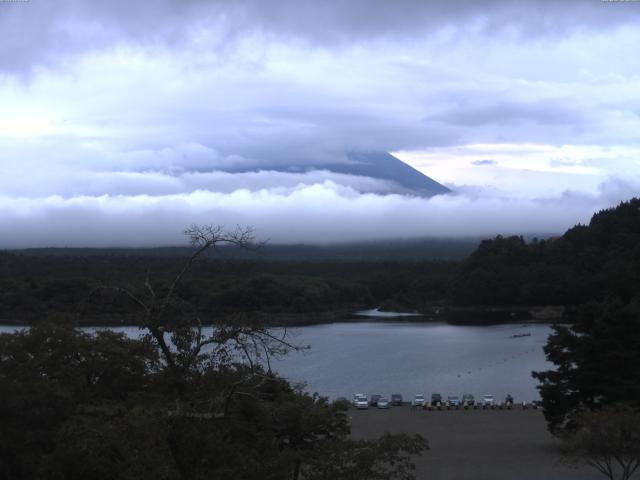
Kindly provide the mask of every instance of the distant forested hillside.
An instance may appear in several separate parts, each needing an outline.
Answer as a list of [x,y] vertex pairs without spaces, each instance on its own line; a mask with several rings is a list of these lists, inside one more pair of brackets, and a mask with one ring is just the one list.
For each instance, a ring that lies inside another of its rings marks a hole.
[[[254,250],[231,247],[218,248],[210,257],[197,263],[182,284],[180,295],[189,306],[188,315],[210,319],[214,316],[240,312],[251,316],[293,314],[344,312],[381,305],[396,305],[402,308],[420,309],[426,304],[445,302],[453,260],[463,259],[476,248],[480,239],[464,239],[423,239],[322,246],[300,245],[266,245]],[[83,322],[94,323],[135,322],[136,307],[130,300],[103,287],[124,287],[135,291],[143,286],[147,275],[156,289],[166,288],[193,250],[186,246],[142,249],[54,248],[32,249],[0,253],[0,319],[6,321],[36,321],[51,315],[73,315]],[[296,322],[315,321],[297,317]]]
[[[219,315],[240,314],[253,318],[263,317],[280,318],[285,314],[296,316],[297,323],[312,323],[328,316],[312,317],[311,313],[336,314],[377,306],[433,314],[444,311],[461,312],[457,319],[468,317],[470,307],[490,313],[484,317],[499,321],[494,307],[522,308],[529,306],[561,305],[571,308],[589,301],[601,301],[612,297],[627,302],[640,292],[640,199],[633,199],[614,208],[596,213],[588,225],[577,225],[561,236],[542,240],[500,236],[482,241],[476,249],[472,240],[453,241],[433,240],[330,247],[271,246],[259,253],[220,249],[217,255],[198,262],[181,284],[179,294],[184,303],[176,307],[176,313],[209,321]],[[148,291],[145,280],[158,292],[166,289],[185,261],[190,249],[111,250],[105,249],[43,249],[0,253],[0,322],[31,322],[58,316],[72,317],[82,323],[136,323],[137,305],[126,296],[104,287],[122,287],[134,292]],[[505,309],[502,321],[514,320],[513,314]]]
[[593,215],[589,225],[578,225],[570,229],[562,237],[525,242],[522,237],[500,237],[482,242],[476,251],[460,264],[451,285],[451,300],[454,304],[471,305],[540,305],[551,304],[574,305],[616,297],[626,302],[640,291],[640,199],[635,198],[614,208],[601,211]]
[[[178,293],[185,302],[180,311],[189,316],[199,316],[205,320],[221,315],[236,313],[271,316],[281,313],[299,314],[313,312],[350,311],[361,308],[371,308],[384,303],[419,306],[426,302],[441,303],[445,301],[453,264],[448,262],[427,262],[257,261],[222,260],[210,258],[196,263],[182,283]],[[73,315],[81,321],[89,323],[135,322],[136,305],[126,296],[104,287],[123,287],[135,292],[146,291],[145,282],[148,275],[151,285],[158,293],[166,289],[185,261],[185,257],[96,255],[92,256],[28,256],[5,253],[0,255],[0,318],[4,321],[35,321],[56,314]]]
[[[214,255],[216,259],[225,260],[278,261],[333,261],[364,262],[395,261],[415,262],[420,261],[451,261],[462,260],[474,251],[482,239],[471,237],[467,238],[437,238],[376,241],[355,243],[322,245],[292,244],[266,244],[257,249],[244,249],[232,246],[218,246]],[[188,256],[193,250],[188,247],[158,247],[154,248],[35,248],[20,250],[13,250],[9,253],[30,256],[84,257],[95,256],[173,257]]]

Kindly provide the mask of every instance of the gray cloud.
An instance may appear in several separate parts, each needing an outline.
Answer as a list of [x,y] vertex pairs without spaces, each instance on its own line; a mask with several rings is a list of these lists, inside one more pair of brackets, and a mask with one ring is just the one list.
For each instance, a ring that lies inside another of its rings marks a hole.
[[[201,145],[204,151],[183,156],[187,170],[199,155],[204,165],[195,165],[196,170],[224,164],[227,170],[246,163],[275,164],[333,163],[344,149],[397,150],[481,142],[578,143],[619,144],[637,140],[633,133],[640,122],[636,115],[625,116],[625,105],[636,99],[630,79],[639,68],[632,47],[637,38],[619,29],[638,21],[640,10],[633,5],[574,0],[564,2],[476,1],[441,2],[411,1],[390,2],[357,0],[342,2],[240,0],[236,2],[183,0],[90,2],[68,0],[59,2],[0,3],[0,27],[6,35],[0,46],[0,69],[13,72],[34,67],[29,82],[3,83],[17,89],[7,97],[25,95],[61,114],[75,137],[85,127],[92,128],[105,150],[116,150],[117,161],[138,156],[154,157],[151,168],[185,145]],[[62,150],[76,149],[77,138],[67,140]],[[620,37],[597,36],[615,27]],[[556,30],[562,34],[562,42],[549,39]],[[528,36],[533,31],[537,40],[522,46]],[[607,48],[615,48],[619,56],[607,55]],[[346,39],[334,44],[328,37]],[[594,50],[587,58],[580,52]]]
[[[154,244],[177,243],[185,222],[248,223],[277,241],[332,241],[399,236],[518,233],[562,230],[624,194],[633,195],[638,172],[639,91],[637,85],[640,8],[633,3],[569,0],[561,2],[380,0],[320,1],[302,0],[158,0],[91,2],[33,0],[29,2],[0,2],[0,106],[0,237],[9,245]],[[425,172],[438,180],[441,174],[462,195],[425,200],[387,194],[396,187],[388,182],[327,172],[321,166],[346,161],[345,150],[437,150],[447,159],[431,158]],[[554,192],[570,187],[588,190],[608,174],[628,179],[608,182],[597,195],[575,192],[553,197],[546,188],[552,183]],[[548,146],[599,146],[592,161],[570,147],[556,154]],[[472,158],[458,157],[471,144],[495,144]],[[536,145],[553,158],[522,158]],[[464,178],[464,168],[473,169],[477,185]],[[500,168],[472,168],[489,163],[498,160]],[[499,193],[508,191],[519,198],[505,198]],[[516,144],[505,152],[499,145]]]
[[475,95],[469,102],[465,102],[449,108],[440,114],[434,114],[424,119],[428,122],[441,122],[464,126],[497,125],[518,123],[523,124],[539,124],[556,126],[561,125],[581,125],[592,121],[588,110],[576,105],[572,105],[565,99],[543,99],[535,101],[524,102],[516,100],[497,100],[485,105],[479,104],[483,100],[481,95]]
[[623,2],[602,2],[583,0],[566,0],[562,2],[503,0],[459,0],[455,2],[412,0],[352,0],[345,2],[334,0],[239,0],[232,2],[224,0],[154,0],[91,2],[80,0],[6,2],[0,6],[0,29],[3,33],[3,41],[0,45],[0,68],[6,71],[19,71],[41,63],[48,64],[59,61],[68,55],[130,43],[152,47],[162,45],[171,48],[182,48],[196,44],[222,51],[245,35],[254,33],[291,40],[309,41],[315,44],[331,45],[392,38],[409,39],[447,29],[456,31],[455,36],[507,34],[513,37],[565,36],[571,31],[588,29],[599,30],[633,23],[640,18],[640,9]]
[[481,166],[496,165],[498,162],[488,159],[483,159],[481,160],[476,160],[471,162],[471,164],[477,166]]

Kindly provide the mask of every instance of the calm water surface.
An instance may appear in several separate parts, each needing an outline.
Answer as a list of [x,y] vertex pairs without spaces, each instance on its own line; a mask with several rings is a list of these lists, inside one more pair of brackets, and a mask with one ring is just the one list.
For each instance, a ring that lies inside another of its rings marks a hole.
[[[431,394],[435,391],[444,395],[470,393],[477,397],[489,393],[501,400],[510,392],[517,401],[539,399],[531,371],[549,369],[552,365],[546,361],[542,349],[551,330],[548,325],[507,325],[472,327],[436,323],[374,322],[341,323],[304,327],[290,330],[296,342],[312,346],[308,352],[290,354],[274,364],[274,369],[293,382],[305,381],[309,392],[315,392],[332,397],[343,396],[350,398],[353,393],[382,394],[401,393],[407,400],[417,393]],[[513,334],[531,333],[531,337],[511,338]]]
[[[551,331],[549,325],[504,325],[476,327],[431,323],[377,321],[326,324],[288,329],[291,342],[302,345],[310,345],[310,350],[299,353],[292,353],[272,362],[273,368],[292,382],[306,382],[306,390],[334,398],[340,396],[350,397],[355,393],[390,395],[397,392],[409,399],[417,393],[431,394],[435,391],[444,395],[470,393],[478,397],[490,392],[500,401],[510,392],[517,401],[539,399],[531,371],[549,369],[552,365],[546,362],[542,349]],[[139,329],[135,327],[114,328],[132,337],[139,335]],[[512,335],[530,332],[530,336],[512,339]],[[0,332],[13,331],[15,327],[0,327]]]

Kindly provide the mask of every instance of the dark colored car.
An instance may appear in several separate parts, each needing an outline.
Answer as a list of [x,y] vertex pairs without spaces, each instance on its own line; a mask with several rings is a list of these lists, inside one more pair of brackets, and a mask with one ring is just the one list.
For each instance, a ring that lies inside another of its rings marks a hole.
[[401,394],[396,393],[391,395],[391,404],[395,406],[402,406],[403,402],[403,398]]
[[447,405],[452,408],[459,408],[461,404],[460,401],[459,397],[454,395],[451,395],[447,397]]
[[377,404],[378,400],[383,396],[376,394],[372,394],[370,400],[370,405],[373,406],[377,406]]
[[462,399],[462,405],[465,406],[474,406],[475,404],[475,400],[473,395],[471,394],[463,394]]
[[442,404],[442,398],[441,394],[437,393],[433,393],[431,396],[431,404],[433,405]]

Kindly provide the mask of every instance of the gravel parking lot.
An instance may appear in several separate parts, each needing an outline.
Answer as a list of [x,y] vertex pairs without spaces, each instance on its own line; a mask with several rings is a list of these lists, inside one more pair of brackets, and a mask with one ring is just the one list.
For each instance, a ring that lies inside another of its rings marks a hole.
[[547,431],[541,410],[470,410],[428,411],[407,406],[383,410],[372,408],[365,410],[349,409],[353,438],[374,438],[384,433],[420,433],[429,441],[430,449],[416,460],[416,479],[443,480],[597,480],[604,477],[587,466],[575,469],[562,464],[557,449],[557,441]]

